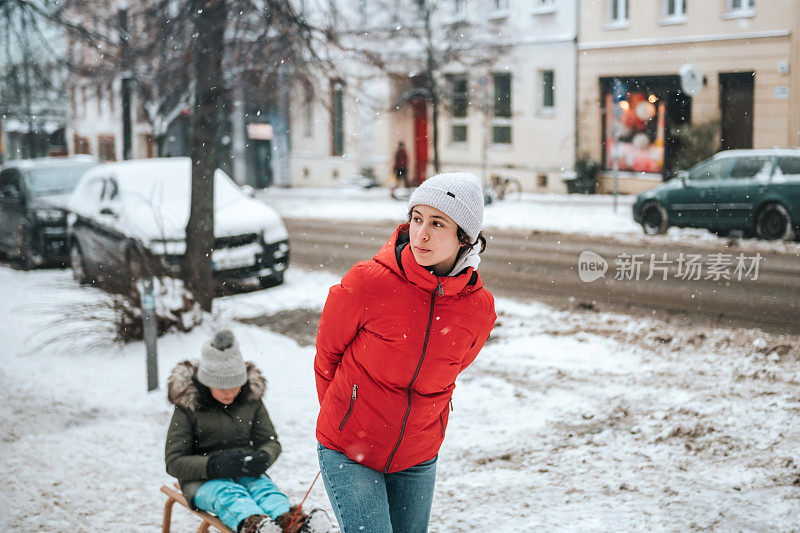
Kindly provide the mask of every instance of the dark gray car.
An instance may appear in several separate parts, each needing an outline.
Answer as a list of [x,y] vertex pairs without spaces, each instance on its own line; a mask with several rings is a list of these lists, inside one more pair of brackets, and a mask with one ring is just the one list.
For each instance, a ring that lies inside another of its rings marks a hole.
[[88,156],[61,157],[13,161],[0,168],[0,250],[20,260],[24,268],[31,268],[44,263],[64,263],[69,261],[69,251],[66,236],[66,201],[83,173],[97,164],[96,160]]

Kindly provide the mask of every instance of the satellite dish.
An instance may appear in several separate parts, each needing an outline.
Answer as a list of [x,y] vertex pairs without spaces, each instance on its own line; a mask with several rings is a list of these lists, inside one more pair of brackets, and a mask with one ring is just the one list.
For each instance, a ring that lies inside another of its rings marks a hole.
[[689,64],[684,64],[679,70],[680,82],[682,91],[689,96],[694,96],[703,88],[703,76],[700,70],[696,66]]

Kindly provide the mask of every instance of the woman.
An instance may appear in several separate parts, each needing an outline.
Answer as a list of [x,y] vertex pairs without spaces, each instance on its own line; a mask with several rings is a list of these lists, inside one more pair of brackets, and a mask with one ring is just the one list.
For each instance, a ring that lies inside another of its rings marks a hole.
[[480,232],[483,218],[483,191],[471,174],[441,174],[427,180],[410,196],[408,223],[401,225],[373,259],[356,264],[330,292],[320,320],[314,369],[321,408],[317,423],[318,455],[326,489],[343,533],[363,531],[373,533],[395,532],[410,533],[427,531],[433,494],[437,454],[444,438],[456,376],[471,364],[486,341],[496,319],[492,295],[483,287],[476,269],[486,242]]

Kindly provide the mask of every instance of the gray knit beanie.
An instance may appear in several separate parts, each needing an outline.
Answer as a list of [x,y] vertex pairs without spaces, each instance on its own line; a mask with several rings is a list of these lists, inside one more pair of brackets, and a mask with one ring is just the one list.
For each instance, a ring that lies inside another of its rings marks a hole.
[[224,330],[219,332],[202,346],[202,356],[197,374],[198,381],[209,388],[222,389],[231,389],[242,386],[247,382],[246,366],[242,357],[238,344],[230,330]]
[[408,206],[409,212],[417,205],[426,205],[436,208],[449,216],[465,232],[472,242],[476,242],[482,227],[484,202],[483,193],[478,181],[474,175],[469,173],[447,173],[436,175],[426,180],[412,193]]

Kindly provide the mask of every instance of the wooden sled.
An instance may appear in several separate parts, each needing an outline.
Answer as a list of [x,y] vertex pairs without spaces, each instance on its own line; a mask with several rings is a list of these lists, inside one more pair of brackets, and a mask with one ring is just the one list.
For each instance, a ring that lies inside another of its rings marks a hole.
[[169,533],[171,526],[172,506],[177,502],[201,519],[202,523],[198,530],[198,533],[209,533],[209,527],[213,527],[223,533],[235,533],[223,524],[219,518],[204,511],[200,510],[195,510],[190,507],[182,494],[178,489],[178,485],[175,485],[175,489],[163,485],[160,490],[168,496],[164,511],[162,533]]

